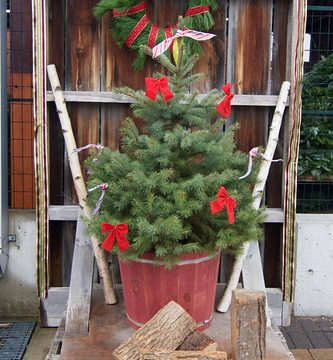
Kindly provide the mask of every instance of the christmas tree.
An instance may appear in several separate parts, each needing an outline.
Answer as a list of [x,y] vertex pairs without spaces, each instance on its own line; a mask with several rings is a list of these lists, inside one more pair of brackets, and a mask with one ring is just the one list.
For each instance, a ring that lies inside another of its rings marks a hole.
[[[197,59],[197,55],[187,56],[181,48],[176,66],[164,55],[158,56],[158,60],[168,72],[168,77],[158,73],[151,78],[146,78],[147,92],[124,87],[115,89],[114,92],[127,95],[134,100],[132,107],[134,117],[144,122],[144,127],[140,132],[132,118],[128,118],[123,121],[121,132],[122,136],[122,144],[120,152],[105,148],[87,159],[86,165],[90,173],[88,184],[91,188],[105,184],[104,197],[98,213],[88,222],[88,230],[103,242],[108,234],[102,232],[102,224],[112,224],[111,228],[103,227],[103,231],[109,231],[118,225],[123,224],[118,230],[116,241],[111,251],[120,253],[123,259],[135,260],[146,252],[153,252],[171,262],[182,254],[194,252],[209,252],[218,249],[239,250],[243,243],[256,238],[262,218],[260,213],[253,209],[251,189],[255,181],[256,171],[244,179],[238,180],[246,171],[248,166],[248,155],[235,150],[234,134],[237,125],[225,129],[225,119],[219,115],[217,110],[221,106],[228,110],[228,102],[218,105],[224,94],[214,89],[202,98],[197,91],[189,94],[189,87],[202,79],[203,74],[191,74]],[[87,200],[89,205],[93,210],[100,195],[100,191],[91,191]],[[151,49],[145,46],[145,51],[151,55]]]

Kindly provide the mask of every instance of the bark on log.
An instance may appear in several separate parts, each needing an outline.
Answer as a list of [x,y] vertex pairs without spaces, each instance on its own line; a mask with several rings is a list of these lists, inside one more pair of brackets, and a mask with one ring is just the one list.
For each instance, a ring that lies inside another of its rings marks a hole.
[[217,343],[213,341],[210,337],[203,333],[202,332],[194,331],[195,332],[191,333],[177,349],[177,350],[188,351],[216,351],[217,347]]
[[231,311],[231,337],[232,355],[234,360],[264,360],[266,357],[266,327],[265,304],[265,293],[261,291],[248,290],[242,289],[233,290],[232,296]]
[[[56,106],[59,117],[68,155],[72,175],[80,206],[82,209],[83,213],[87,218],[91,218],[91,213],[85,202],[87,192],[82,173],[79,161],[78,154],[73,151],[77,148],[73,133],[69,116],[67,110],[66,104],[64,99],[55,65],[48,65],[47,69],[50,82],[54,96]],[[97,237],[91,236],[92,243],[97,265],[102,282],[104,295],[106,304],[116,304],[117,302],[106,257],[104,249],[100,247]]]
[[224,360],[228,358],[226,352],[216,351],[207,352],[197,351],[184,351],[160,350],[156,350],[142,349],[140,352],[140,360],[177,360],[181,359],[186,360]]
[[176,302],[172,301],[165,306],[150,320],[138,330],[133,335],[130,339],[116,348],[113,353],[114,359],[123,360],[140,360],[140,349],[144,348],[148,348],[152,350],[157,349],[175,350],[184,340],[186,337],[196,329],[196,324],[192,317],[179,305]]

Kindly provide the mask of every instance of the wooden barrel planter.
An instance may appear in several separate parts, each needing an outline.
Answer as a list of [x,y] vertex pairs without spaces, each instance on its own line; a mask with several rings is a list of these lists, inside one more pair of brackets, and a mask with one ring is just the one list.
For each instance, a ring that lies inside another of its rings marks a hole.
[[220,255],[220,251],[214,254],[200,253],[183,255],[180,259],[171,269],[167,269],[162,259],[156,259],[154,254],[145,254],[140,260],[132,262],[124,262],[119,260],[123,289],[126,313],[130,325],[136,330],[149,320],[165,305],[172,300],[176,301],[193,317],[197,324],[197,329],[201,331],[209,327],[211,323],[213,314]]

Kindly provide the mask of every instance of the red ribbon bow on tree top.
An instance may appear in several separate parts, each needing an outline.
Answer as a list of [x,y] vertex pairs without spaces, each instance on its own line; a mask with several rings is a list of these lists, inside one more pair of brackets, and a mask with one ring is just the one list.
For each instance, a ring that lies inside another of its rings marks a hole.
[[215,200],[210,202],[211,208],[211,213],[214,214],[214,213],[222,211],[223,208],[226,203],[226,206],[229,222],[231,225],[234,221],[234,209],[236,206],[236,202],[234,198],[228,197],[228,195],[226,189],[222,186],[221,186],[217,195],[220,199]]
[[102,244],[102,246],[105,250],[110,251],[112,248],[116,237],[117,243],[120,251],[122,251],[126,250],[129,246],[129,244],[127,238],[123,235],[128,233],[128,227],[126,223],[119,224],[118,226],[115,226],[111,224],[107,223],[102,223],[102,232],[105,233],[111,231],[106,238]]
[[146,84],[147,88],[146,92],[146,96],[152,100],[155,101],[158,91],[160,90],[162,95],[163,95],[165,103],[167,103],[173,96],[173,94],[168,87],[168,81],[166,76],[164,76],[158,80],[153,78],[147,77],[145,79]]
[[231,88],[231,84],[229,83],[222,87],[222,90],[225,92],[226,96],[221,102],[221,103],[216,106],[216,108],[220,116],[222,113],[222,117],[225,118],[231,113],[231,101],[234,96],[235,95],[230,93]]

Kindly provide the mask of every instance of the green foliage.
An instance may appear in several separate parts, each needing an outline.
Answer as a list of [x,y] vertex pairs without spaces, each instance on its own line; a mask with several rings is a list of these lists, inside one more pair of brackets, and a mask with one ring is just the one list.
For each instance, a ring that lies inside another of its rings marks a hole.
[[[137,13],[129,15],[112,17],[110,27],[110,31],[119,47],[123,47],[126,43],[126,39],[144,15],[147,10],[144,10]],[[142,70],[146,59],[146,52],[140,50],[143,45],[147,45],[150,32],[153,24],[149,19],[148,23],[129,48],[136,53],[136,58],[132,65],[136,71]],[[134,6],[138,5],[143,0],[101,0],[94,8],[94,15],[99,19],[106,13],[115,9],[124,12]],[[189,29],[201,31],[207,31],[214,25],[214,21],[210,11],[192,16],[184,17],[184,25]],[[185,37],[184,42],[187,55],[195,53],[203,56],[203,52],[198,41]],[[219,7],[216,0],[189,0],[189,8],[199,6],[209,6],[211,10],[215,10]],[[166,38],[164,28],[159,28],[156,39],[156,45]],[[169,50],[165,52],[167,57],[171,58],[171,54]],[[174,35],[177,30],[173,25],[172,30]]]
[[323,57],[313,68],[313,70],[304,75],[302,98],[302,107],[303,111],[298,169],[299,176],[308,177],[313,177],[318,180],[330,177],[332,180],[333,156],[333,130],[332,126],[333,108],[333,54],[325,58]]
[[[105,148],[87,160],[86,167],[90,169],[89,188],[105,182],[109,184],[99,214],[88,223],[89,231],[103,241],[106,235],[101,233],[101,223],[106,222],[113,224],[127,223],[129,228],[128,238],[130,246],[121,256],[126,259],[136,259],[145,252],[152,251],[170,261],[182,254],[200,251],[213,251],[217,249],[229,249],[237,251],[244,242],[254,239],[259,231],[259,224],[262,220],[261,213],[253,210],[251,188],[255,182],[256,170],[245,180],[237,179],[246,172],[248,164],[248,155],[235,150],[234,135],[236,126],[224,130],[224,120],[218,116],[216,109],[217,102],[223,95],[214,90],[200,100],[196,93],[188,94],[188,86],[197,80],[201,75],[188,75],[198,56],[185,57],[182,53],[176,68],[163,54],[158,59],[173,75],[168,77],[169,87],[175,96],[166,104],[159,92],[155,102],[149,99],[142,90],[135,91],[126,87],[114,90],[132,97],[136,101],[132,106],[134,116],[143,120],[144,126],[141,133],[131,118],[126,118],[122,125],[122,152]],[[235,223],[229,224],[226,208],[212,216],[209,202],[215,200],[220,186],[225,186],[229,196],[236,199]],[[88,195],[88,205],[93,208],[100,194],[95,191]],[[112,252],[118,252],[118,246],[114,245]]]

